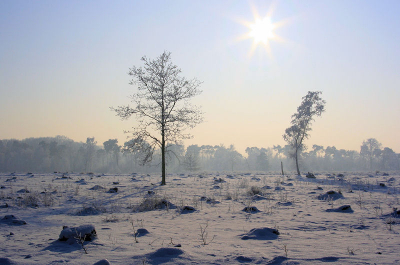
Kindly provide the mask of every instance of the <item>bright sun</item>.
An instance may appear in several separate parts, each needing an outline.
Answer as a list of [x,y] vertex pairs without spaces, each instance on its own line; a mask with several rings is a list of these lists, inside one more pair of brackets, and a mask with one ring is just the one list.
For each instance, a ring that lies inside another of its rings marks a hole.
[[254,24],[250,24],[249,27],[250,29],[249,36],[253,38],[254,40],[254,44],[257,45],[261,43],[266,45],[268,44],[268,40],[274,38],[274,34],[273,32],[274,28],[274,24],[271,23],[271,21],[270,17],[266,17],[261,19],[257,18]]
[[238,41],[249,39],[253,39],[249,54],[250,58],[258,48],[261,47],[265,49],[269,57],[272,58],[271,43],[271,39],[275,42],[286,42],[284,39],[275,33],[275,30],[283,26],[288,23],[291,19],[286,19],[276,22],[272,22],[272,14],[275,8],[273,3],[265,16],[260,16],[258,11],[255,6],[251,6],[252,11],[254,20],[252,22],[240,19],[237,21],[241,24],[247,27],[249,30],[248,32],[238,37],[237,40]]

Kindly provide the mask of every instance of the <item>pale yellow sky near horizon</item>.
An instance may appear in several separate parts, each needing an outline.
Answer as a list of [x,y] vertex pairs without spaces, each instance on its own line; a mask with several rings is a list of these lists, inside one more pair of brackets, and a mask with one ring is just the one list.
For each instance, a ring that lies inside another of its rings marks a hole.
[[[109,139],[118,139],[121,145],[127,140],[123,131],[135,125],[134,118],[122,122],[108,107],[130,104],[128,97],[136,88],[129,85],[128,69],[133,66],[141,66],[141,56],[155,58],[165,50],[172,52],[172,61],[182,69],[182,75],[190,79],[195,77],[204,83],[200,87],[204,92],[192,101],[203,108],[205,121],[189,132],[195,137],[184,142],[188,144],[233,146],[244,155],[246,147],[271,147],[275,145],[285,145],[282,136],[306,91],[323,91],[322,98],[326,100],[326,112],[314,120],[310,137],[305,143],[310,147],[314,144],[359,151],[363,141],[374,137],[384,146],[400,153],[400,143],[398,139],[400,110],[400,51],[397,46],[400,41],[400,18],[396,12],[400,7],[400,1],[386,1],[378,4],[374,1],[277,1],[213,1],[206,5],[196,2],[187,5],[185,1],[155,1],[132,2],[120,1],[79,4],[67,1],[61,2],[44,1],[36,2],[0,1],[0,24],[3,30],[0,39],[0,139],[17,139],[63,135],[76,141],[85,141],[87,137],[95,137],[99,145]],[[273,31],[280,38],[270,39],[267,50],[263,45],[254,46],[252,39],[237,40],[250,29],[237,21],[254,21],[254,9],[260,16],[270,14],[272,23],[289,21]]]

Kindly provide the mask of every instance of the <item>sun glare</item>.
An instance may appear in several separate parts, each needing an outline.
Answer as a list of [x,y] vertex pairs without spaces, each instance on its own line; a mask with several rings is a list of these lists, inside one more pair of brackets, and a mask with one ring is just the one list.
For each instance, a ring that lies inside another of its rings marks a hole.
[[260,16],[260,15],[256,7],[252,5],[251,7],[253,15],[253,21],[249,21],[238,19],[238,22],[248,28],[248,31],[244,34],[238,37],[236,41],[240,41],[248,39],[252,39],[252,44],[249,53],[250,58],[259,47],[264,48],[269,57],[273,59],[271,48],[271,41],[281,43],[286,42],[283,38],[275,33],[275,30],[283,26],[288,23],[291,19],[286,19],[275,22],[273,22],[272,16],[275,9],[275,4],[272,4],[269,9],[265,16]]
[[257,18],[254,24],[249,25],[250,29],[249,36],[253,38],[254,39],[254,43],[257,45],[261,43],[266,45],[267,43],[268,45],[268,40],[273,38],[274,37],[274,33],[273,32],[274,26],[271,22],[271,19],[268,17],[262,18],[264,19]]

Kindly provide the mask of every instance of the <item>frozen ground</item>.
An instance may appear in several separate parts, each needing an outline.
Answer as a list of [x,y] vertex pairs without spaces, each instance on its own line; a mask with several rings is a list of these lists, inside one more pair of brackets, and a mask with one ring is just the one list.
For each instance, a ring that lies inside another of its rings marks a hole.
[[[400,220],[394,208],[399,208],[400,177],[398,173],[390,172],[389,174],[373,173],[316,174],[315,178],[261,174],[216,174],[168,175],[166,186],[160,186],[160,175],[148,175],[134,174],[128,175],[68,174],[0,174],[0,264],[96,264],[189,264],[396,264],[400,263]],[[66,241],[58,240],[64,225],[71,228],[63,234],[71,234],[74,228],[83,225],[93,225],[97,233],[93,240],[80,244],[79,235]]]

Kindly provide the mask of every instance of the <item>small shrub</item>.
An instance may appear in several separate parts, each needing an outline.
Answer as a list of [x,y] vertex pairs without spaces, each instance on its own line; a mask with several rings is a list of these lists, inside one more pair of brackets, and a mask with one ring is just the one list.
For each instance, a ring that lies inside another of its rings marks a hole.
[[48,192],[44,192],[42,197],[42,201],[43,205],[47,207],[55,205],[54,204],[54,198],[52,194]]
[[119,219],[116,215],[112,214],[111,215],[104,217],[106,218],[102,221],[107,222],[113,222],[111,223],[119,222]]
[[262,194],[262,189],[259,187],[255,186],[251,186],[247,193],[248,195],[253,196],[258,194]]
[[18,201],[20,202],[16,203],[20,206],[31,207],[39,207],[39,202],[40,202],[39,198],[39,194],[36,192],[32,193],[29,193],[25,194],[23,198]]
[[207,222],[204,227],[201,224],[200,227],[200,233],[199,235],[203,245],[207,245],[213,241],[215,237],[215,234],[211,240],[208,240],[208,233],[207,229],[209,225],[208,222]]
[[238,184],[238,187],[241,188],[247,188],[249,185],[249,180],[246,178],[244,178],[240,180]]

